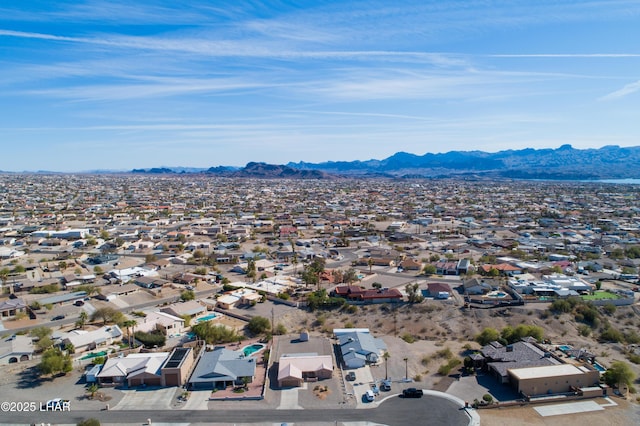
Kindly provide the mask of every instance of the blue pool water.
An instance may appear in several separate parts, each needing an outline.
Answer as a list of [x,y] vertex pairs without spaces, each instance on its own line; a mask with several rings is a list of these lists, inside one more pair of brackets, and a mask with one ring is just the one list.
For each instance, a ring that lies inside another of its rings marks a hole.
[[106,351],[102,351],[98,352],[93,352],[86,355],[81,358],[81,360],[84,360],[99,357],[103,357],[108,354],[107,353]]
[[199,323],[209,321],[216,318],[217,317],[216,314],[209,314],[205,316],[197,319],[198,324]]
[[564,352],[565,352],[572,349],[572,347],[568,345],[562,345],[558,346],[558,349]]
[[607,370],[602,365],[596,362],[594,362],[593,365],[595,369],[601,372],[605,372]]
[[246,358],[247,357],[253,355],[253,354],[258,352],[265,348],[265,345],[263,344],[256,343],[242,348],[242,352]]

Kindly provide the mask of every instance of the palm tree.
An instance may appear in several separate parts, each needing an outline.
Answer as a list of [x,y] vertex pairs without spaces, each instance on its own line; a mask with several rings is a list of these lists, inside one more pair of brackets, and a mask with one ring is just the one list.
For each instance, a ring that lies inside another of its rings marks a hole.
[[93,399],[95,395],[99,389],[99,385],[96,383],[92,383],[87,387],[87,391],[88,391],[90,395],[90,399]]
[[134,319],[130,319],[125,321],[121,324],[127,329],[127,338],[129,345],[130,348],[134,347],[133,346],[133,341],[132,337],[134,332],[134,328],[136,324],[137,326],[137,321]]
[[388,351],[385,351],[382,357],[385,361],[385,380],[388,380],[388,360],[390,357],[390,355]]
[[80,326],[83,330],[88,319],[88,315],[87,312],[83,311],[79,313],[79,318],[76,324]]

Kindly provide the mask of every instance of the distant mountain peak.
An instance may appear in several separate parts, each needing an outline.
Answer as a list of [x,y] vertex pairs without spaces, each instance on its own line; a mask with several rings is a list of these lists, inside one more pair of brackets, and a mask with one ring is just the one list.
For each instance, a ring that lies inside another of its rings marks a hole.
[[243,168],[219,166],[206,169],[161,167],[148,169],[133,169],[133,173],[161,174],[200,173],[225,177],[307,179],[329,179],[339,177],[426,178],[465,177],[477,178],[544,179],[586,180],[607,179],[640,178],[640,147],[628,147],[622,148],[616,145],[608,145],[598,149],[575,149],[569,144],[564,144],[556,149],[550,148],[537,149],[505,150],[493,153],[481,151],[450,151],[445,153],[417,155],[405,152],[398,152],[382,160],[371,159],[364,161],[333,161],[318,163],[301,162],[284,165],[276,165],[263,162],[250,162]]

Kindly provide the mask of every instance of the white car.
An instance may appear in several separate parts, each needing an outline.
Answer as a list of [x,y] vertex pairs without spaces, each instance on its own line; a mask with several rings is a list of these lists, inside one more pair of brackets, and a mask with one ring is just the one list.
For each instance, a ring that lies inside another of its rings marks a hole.
[[367,390],[365,394],[364,395],[364,399],[369,402],[373,402],[375,398],[375,395],[372,390]]

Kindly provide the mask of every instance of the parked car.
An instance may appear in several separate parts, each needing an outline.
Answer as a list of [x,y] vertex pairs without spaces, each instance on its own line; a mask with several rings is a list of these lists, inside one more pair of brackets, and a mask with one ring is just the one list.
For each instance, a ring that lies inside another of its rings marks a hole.
[[82,306],[84,305],[84,301],[80,300],[78,300],[74,302],[74,305],[77,306]]
[[365,400],[369,402],[373,402],[375,398],[375,395],[372,390],[367,390],[363,396],[364,400]]
[[391,380],[388,380],[386,379],[382,381],[380,387],[382,391],[390,391],[391,389]]
[[413,388],[403,389],[402,396],[405,398],[420,398],[424,395],[422,389]]
[[65,315],[58,315],[54,317],[50,320],[54,321],[61,320],[65,318]]
[[354,381],[356,380],[356,376],[355,372],[351,371],[353,372],[349,372],[346,376],[346,380],[349,381]]
[[373,383],[371,387],[371,390],[376,396],[380,394],[380,390],[377,384]]

